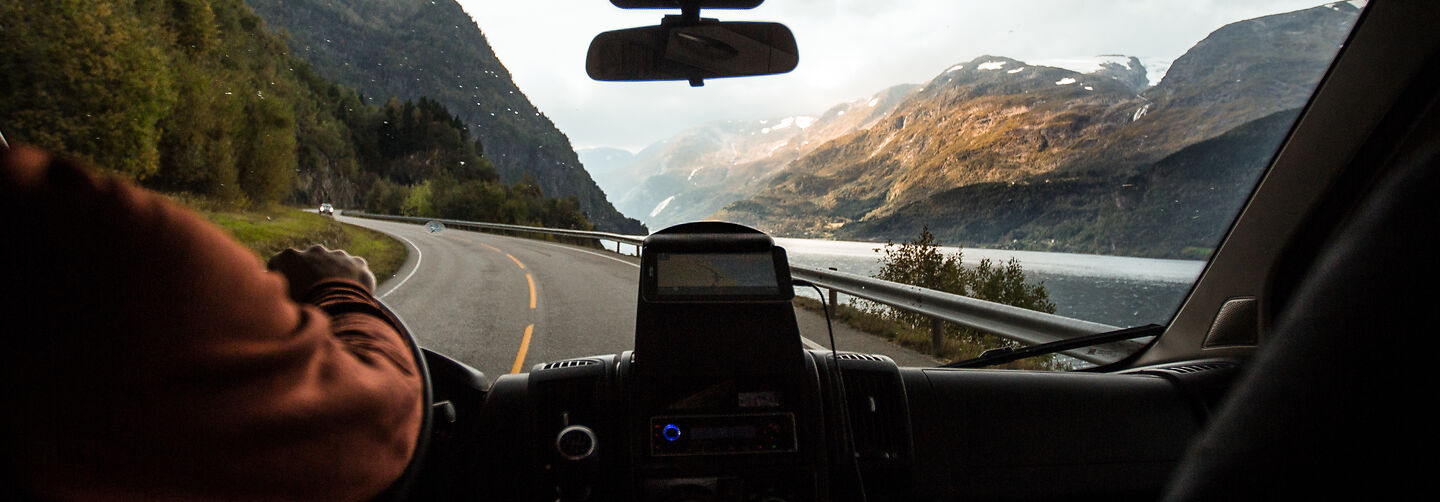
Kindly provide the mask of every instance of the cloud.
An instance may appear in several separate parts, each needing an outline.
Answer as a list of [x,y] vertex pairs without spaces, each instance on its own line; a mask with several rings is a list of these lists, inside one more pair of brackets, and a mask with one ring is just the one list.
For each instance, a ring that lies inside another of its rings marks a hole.
[[638,83],[604,83],[591,81],[584,72],[584,59],[590,40],[601,31],[657,24],[665,10],[620,10],[601,0],[548,0],[544,2],[461,0],[526,95],[560,127],[578,148],[612,146],[636,150],[688,128],[711,121],[768,118],[819,113],[837,103],[869,95],[894,84],[924,82],[954,64],[988,54],[1024,60],[1058,59],[1109,54],[1135,55],[1150,64],[1165,65],[1214,30],[1229,22],[1320,5],[1313,0],[1191,0],[1168,2],[1145,0],[1011,0],[1007,1],[913,0],[774,0],[750,11],[707,10],[704,15],[725,20],[760,20],[786,23],[796,35],[800,50],[800,65],[787,75],[707,81],[705,88],[691,88],[684,82]]

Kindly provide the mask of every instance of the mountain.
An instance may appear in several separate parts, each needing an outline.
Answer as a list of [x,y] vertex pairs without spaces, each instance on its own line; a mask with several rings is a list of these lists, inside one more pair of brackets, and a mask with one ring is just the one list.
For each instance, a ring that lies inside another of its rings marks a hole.
[[851,223],[881,216],[948,188],[986,182],[1014,182],[1079,161],[1091,146],[1131,121],[1134,109],[1144,103],[1131,87],[1114,79],[1057,68],[1030,65],[1005,57],[985,56],[950,67],[907,98],[874,127],[836,139],[797,160],[771,180],[771,186],[747,200],[730,205],[717,216],[756,224],[784,235],[830,235]]
[[848,237],[865,240],[898,240],[914,237],[907,234],[920,225],[928,225],[933,234],[950,245],[1035,249],[1053,251],[1203,259],[1219,241],[1229,222],[1248,198],[1250,190],[1298,117],[1299,108],[1278,112],[1187,147],[1127,177],[1113,178],[1041,176],[1012,182],[985,182],[948,189],[903,207],[886,216],[860,222],[846,228]]
[[1147,102],[1136,110],[1136,123],[1107,138],[1102,147],[1094,150],[1085,161],[1067,167],[1079,171],[1107,171],[1147,164],[1189,145],[1216,136],[1246,123],[1280,111],[1303,107],[1359,16],[1359,9],[1344,1],[1298,11],[1267,16],[1233,23],[1216,30],[1175,60],[1161,82],[1141,95]]
[[291,53],[311,63],[320,74],[361,92],[372,103],[382,103],[391,96],[410,101],[426,96],[456,113],[480,143],[505,183],[532,182],[548,197],[574,196],[597,229],[633,234],[648,233],[638,221],[624,217],[613,207],[583,167],[565,135],[517,89],[506,69],[495,55],[482,32],[454,0],[246,0],[271,27],[284,31]]
[[598,148],[580,149],[576,151],[578,157],[599,186],[608,194],[619,193],[619,189],[628,182],[624,179],[624,169],[634,161],[635,154],[627,150],[615,148],[600,147]]
[[730,203],[744,198],[767,186],[771,177],[794,161],[834,138],[873,126],[915,89],[915,85],[898,85],[870,96],[834,106],[818,116],[798,116],[760,120],[716,122],[692,128],[645,148],[621,167],[607,169],[611,174],[597,177],[605,190],[613,196],[617,207],[626,213],[635,215],[653,227],[660,228],[683,222],[701,219]]
[[[1238,174],[1229,167],[1267,162],[1279,140],[1253,130],[1263,124],[1288,131],[1279,118],[1303,106],[1356,19],[1359,11],[1346,2],[1232,23],[1213,32],[1174,62],[1158,84],[1137,93],[1144,72],[1137,59],[1109,65],[1087,74],[988,55],[950,67],[908,97],[875,126],[843,136],[799,158],[769,180],[770,186],[717,212],[712,217],[746,223],[783,236],[882,239],[911,237],[924,224],[949,242],[973,245],[1035,247],[1153,255],[1167,252],[1143,243],[1105,237],[1121,218],[1101,219],[1105,200],[1118,212],[1144,211],[1146,197],[1174,191],[1200,176],[1161,176],[1155,173],[1183,158],[1186,170]],[[1147,230],[1190,228],[1172,211],[1127,219]],[[1234,216],[1230,207],[1196,207],[1184,217],[1196,220]],[[1254,157],[1238,158],[1217,154],[1178,156],[1192,147],[1213,152],[1222,145]],[[1213,180],[1204,189],[1230,183]]]
[[1122,60],[1118,61],[1101,61],[1099,69],[1091,72],[1097,76],[1113,79],[1125,85],[1137,93],[1145,90],[1150,86],[1147,69],[1138,58],[1132,56],[1108,55]]

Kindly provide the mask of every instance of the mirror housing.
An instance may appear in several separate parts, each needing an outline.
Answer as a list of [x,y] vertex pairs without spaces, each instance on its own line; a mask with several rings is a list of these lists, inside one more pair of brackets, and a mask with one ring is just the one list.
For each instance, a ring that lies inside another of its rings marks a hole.
[[[712,19],[701,19],[696,22],[684,22],[677,16],[667,16],[661,25],[620,30],[601,33],[592,40],[587,58],[587,72],[592,79],[600,81],[653,81],[686,80],[693,86],[703,85],[703,79],[781,74],[792,71],[798,63],[798,51],[793,34],[784,24],[757,22],[722,22]],[[626,0],[612,0],[618,3]]]
[[751,9],[760,5],[765,0],[611,0],[611,3],[617,7],[627,9],[670,9],[683,8],[690,4],[694,7],[708,9]]

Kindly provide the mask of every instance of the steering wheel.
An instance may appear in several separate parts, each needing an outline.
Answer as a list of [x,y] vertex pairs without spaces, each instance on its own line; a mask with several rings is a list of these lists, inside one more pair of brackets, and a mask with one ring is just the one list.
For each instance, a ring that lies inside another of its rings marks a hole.
[[434,413],[433,402],[433,390],[430,372],[420,345],[402,319],[377,298],[376,302],[380,308],[398,329],[409,348],[422,382],[422,419],[416,444],[411,458],[399,478],[372,500],[376,502],[396,502],[406,500],[415,482],[423,468],[424,460],[428,452],[433,426]]

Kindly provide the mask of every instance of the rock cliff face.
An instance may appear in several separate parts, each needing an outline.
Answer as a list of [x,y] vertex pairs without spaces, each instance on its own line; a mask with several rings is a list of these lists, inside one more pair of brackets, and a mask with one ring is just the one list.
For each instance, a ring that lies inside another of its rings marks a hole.
[[[834,238],[906,238],[925,224],[950,243],[1147,254],[1176,254],[1102,233],[1160,227],[1192,228],[1169,219],[1207,220],[1234,216],[1233,203],[1194,207],[1185,216],[1144,202],[1154,194],[1231,187],[1242,177],[1250,184],[1268,162],[1300,107],[1304,105],[1358,16],[1358,9],[1345,2],[1233,23],[1215,31],[1174,62],[1159,84],[1139,92],[1146,72],[1138,60],[1109,64],[1087,74],[988,55],[950,67],[906,97],[871,127],[850,132],[804,154],[767,179],[763,189],[714,213],[712,217],[746,223],[781,235]],[[1214,246],[1209,235],[1173,239],[1192,247]],[[1127,214],[1148,211],[1147,216],[1125,219],[1100,217],[1100,210]],[[1179,163],[1186,175],[1159,175]],[[1244,173],[1233,170],[1234,164],[1253,167]]]
[[294,197],[297,201],[315,203],[331,203],[337,207],[344,208],[353,208],[361,206],[362,199],[357,186],[354,181],[335,171],[323,168],[313,172],[297,173],[295,183],[295,192],[305,195]]
[[271,28],[285,30],[292,53],[312,64],[321,75],[362,92],[373,103],[382,103],[391,96],[413,100],[425,97],[438,101],[457,114],[468,126],[472,136],[478,138],[505,183],[516,183],[529,174],[547,197],[575,196],[596,229],[633,234],[646,233],[643,225],[618,213],[585,170],[565,135],[517,89],[506,69],[496,56],[479,28],[454,0],[246,0]]

